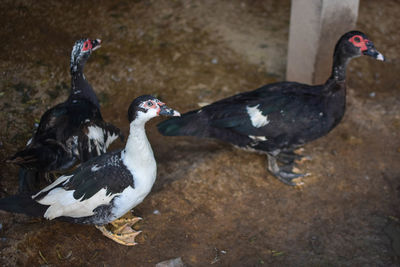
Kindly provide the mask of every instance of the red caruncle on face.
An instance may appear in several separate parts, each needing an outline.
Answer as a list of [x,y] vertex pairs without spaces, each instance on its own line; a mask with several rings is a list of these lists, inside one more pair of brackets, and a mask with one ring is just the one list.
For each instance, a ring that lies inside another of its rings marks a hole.
[[81,51],[87,51],[91,49],[92,49],[92,44],[90,40],[88,40],[84,42],[83,47]]
[[364,39],[361,35],[353,35],[349,40],[353,45],[360,48],[362,52],[368,49],[366,44],[370,41],[368,39]]

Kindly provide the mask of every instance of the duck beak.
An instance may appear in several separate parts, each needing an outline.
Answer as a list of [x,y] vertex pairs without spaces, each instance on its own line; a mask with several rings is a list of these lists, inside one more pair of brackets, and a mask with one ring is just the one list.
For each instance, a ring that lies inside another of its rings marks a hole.
[[94,39],[96,40],[91,40],[92,47],[92,51],[94,51],[99,48],[101,47],[101,42],[103,42],[99,39]]
[[385,57],[378,51],[376,49],[373,45],[368,45],[367,43],[367,49],[362,52],[365,55],[371,56],[372,57],[376,59],[376,60],[385,61]]
[[170,116],[181,116],[181,114],[179,112],[168,107],[165,104],[160,106],[160,109],[158,113],[159,115]]
[[380,52],[376,51],[377,52],[377,56],[375,57],[376,59],[381,61],[385,61],[385,58]]

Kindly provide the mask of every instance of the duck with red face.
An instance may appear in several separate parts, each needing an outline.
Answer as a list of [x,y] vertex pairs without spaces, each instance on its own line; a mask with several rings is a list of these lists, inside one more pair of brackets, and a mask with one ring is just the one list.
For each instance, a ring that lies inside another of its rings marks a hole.
[[82,39],[75,42],[71,54],[70,64],[71,78],[71,91],[67,100],[47,110],[42,116],[38,127],[34,135],[28,142],[25,148],[18,152],[6,161],[21,166],[19,178],[21,192],[35,192],[39,190],[41,185],[47,184],[52,173],[64,172],[79,162],[84,162],[91,158],[105,153],[108,146],[119,137],[123,140],[123,135],[119,129],[103,120],[98,99],[92,87],[87,80],[83,72],[84,67],[92,52],[100,48],[101,39]]
[[[61,176],[57,180],[34,195],[21,194],[2,199],[0,199],[0,209],[11,212],[22,213],[32,216],[43,217],[50,220],[55,219],[84,224],[94,224],[104,235],[121,244],[131,246],[136,245],[135,238],[140,232],[135,231],[130,227],[142,218],[137,217],[126,219],[118,219],[143,201],[150,191],[156,179],[157,167],[153,152],[145,131],[145,125],[147,121],[160,115],[169,116],[180,116],[179,112],[168,107],[154,96],[144,95],[135,99],[131,104],[128,110],[128,117],[130,125],[130,133],[124,149],[107,153],[81,164],[76,170],[69,174]],[[110,222],[117,227],[114,232],[110,231],[104,226]]]
[[188,112],[177,118],[172,118],[159,124],[158,129],[164,136],[194,136],[204,138],[216,138],[241,148],[266,154],[268,159],[268,170],[278,179],[288,185],[302,184],[301,180],[295,183],[294,179],[302,177],[307,174],[294,172],[297,162],[303,157],[293,152],[298,148],[329,133],[341,120],[345,112],[346,96],[346,68],[349,61],[353,58],[365,55],[384,61],[383,55],[376,50],[373,43],[364,33],[357,31],[352,31],[344,34],[338,41],[335,48],[331,75],[324,84],[315,86],[293,82],[281,82],[265,85],[253,91],[245,92],[223,99],[193,111]]

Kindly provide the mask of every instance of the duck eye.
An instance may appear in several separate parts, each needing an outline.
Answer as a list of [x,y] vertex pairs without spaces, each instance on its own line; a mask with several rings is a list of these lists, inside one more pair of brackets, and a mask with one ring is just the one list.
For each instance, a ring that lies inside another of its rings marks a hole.
[[153,102],[152,101],[148,101],[147,104],[147,106],[151,107],[152,105],[153,107]]
[[83,46],[82,51],[86,51],[92,48],[92,44],[91,44],[90,40],[88,40],[84,42]]
[[354,40],[357,44],[358,43],[361,41],[359,37],[355,37]]

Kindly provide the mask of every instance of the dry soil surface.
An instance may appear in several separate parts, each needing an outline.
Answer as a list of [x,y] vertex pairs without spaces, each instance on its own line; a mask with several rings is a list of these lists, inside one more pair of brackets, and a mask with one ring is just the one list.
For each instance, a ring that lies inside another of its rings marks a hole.
[[[301,169],[313,175],[303,179],[302,187],[288,187],[267,173],[265,156],[244,152],[221,142],[184,137],[163,137],[156,130],[157,119],[147,124],[148,135],[158,163],[158,178],[151,193],[133,212],[145,219],[136,226],[143,231],[136,247],[124,247],[104,237],[93,227],[30,218],[22,215],[0,212],[0,261],[1,265],[102,266],[152,266],[162,261],[181,256],[187,266],[391,266],[399,264],[400,246],[399,206],[400,188],[400,112],[399,107],[400,39],[398,30],[400,2],[392,0],[381,1],[361,0],[357,28],[365,32],[387,58],[387,62],[379,62],[369,58],[357,58],[348,67],[348,99],[346,117],[330,134],[305,146],[305,153],[313,160],[301,165]],[[102,48],[94,52],[86,66],[85,73],[101,100],[103,117],[128,133],[127,108],[134,98],[143,94],[154,94],[174,108],[182,112],[197,108],[199,103],[211,102],[238,92],[255,89],[262,85],[284,79],[290,11],[290,0],[257,1],[253,0],[213,1],[156,0],[78,1],[30,1],[6,0],[0,2],[0,168],[1,198],[17,191],[17,167],[4,164],[4,159],[23,147],[31,135],[35,124],[46,109],[65,100],[69,92],[69,56],[73,42],[81,37],[102,38]],[[122,142],[113,147],[123,147]]]

